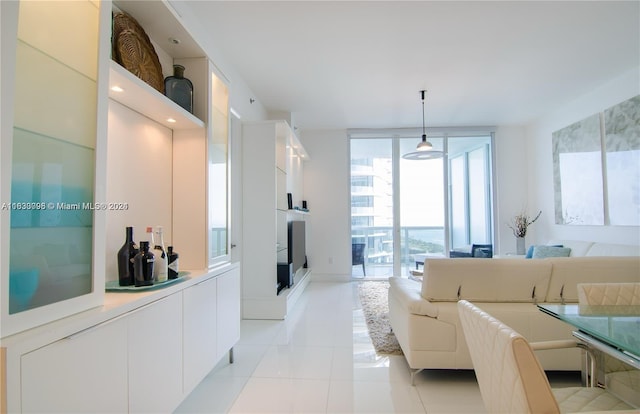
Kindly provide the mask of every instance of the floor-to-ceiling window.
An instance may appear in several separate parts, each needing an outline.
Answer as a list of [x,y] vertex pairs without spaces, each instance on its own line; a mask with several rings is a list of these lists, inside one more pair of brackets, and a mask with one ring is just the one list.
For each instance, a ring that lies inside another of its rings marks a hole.
[[352,139],[351,146],[351,210],[352,232],[352,255],[354,259],[353,274],[359,276],[380,277],[391,276],[393,271],[393,206],[393,139]]
[[401,155],[414,150],[419,138],[414,134],[396,131],[392,133],[351,133],[351,206],[353,266],[352,273],[353,277],[384,278],[394,275],[408,276],[410,271],[421,266],[425,258],[434,256],[447,257],[451,250],[468,250],[473,243],[492,244],[492,197],[491,132],[473,135],[451,131],[429,135],[429,140],[436,149],[447,152],[445,157],[425,160],[404,160]]

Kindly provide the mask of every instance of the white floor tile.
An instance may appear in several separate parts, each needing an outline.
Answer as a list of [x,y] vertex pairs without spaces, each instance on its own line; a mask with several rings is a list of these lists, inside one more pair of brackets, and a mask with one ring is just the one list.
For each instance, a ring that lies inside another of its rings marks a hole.
[[416,388],[425,407],[427,413],[459,413],[463,414],[480,413],[486,413],[476,379],[473,371],[469,370],[425,370],[416,376]]
[[253,373],[267,351],[270,345],[254,345],[239,343],[234,348],[234,363],[230,364],[228,358],[223,358],[210,373],[209,377],[215,376],[222,377],[250,377]]
[[407,383],[395,382],[342,381],[331,381],[327,412],[332,413],[424,413],[425,411],[416,388]]
[[274,345],[269,348],[253,373],[253,377],[274,378],[317,379],[329,379],[331,372],[331,364],[333,353],[333,348],[329,347],[298,346],[288,345]]
[[230,413],[315,413],[326,412],[326,404],[329,386],[329,380],[309,380],[285,378],[251,378],[246,385],[240,395],[231,408]]
[[199,414],[208,413],[225,413],[229,412],[236,397],[240,395],[250,377],[223,377],[209,376],[203,380],[189,396],[175,411],[176,414],[180,414],[195,413]]
[[271,345],[283,326],[283,321],[263,320],[241,320],[241,335],[239,343],[244,344],[258,344]]

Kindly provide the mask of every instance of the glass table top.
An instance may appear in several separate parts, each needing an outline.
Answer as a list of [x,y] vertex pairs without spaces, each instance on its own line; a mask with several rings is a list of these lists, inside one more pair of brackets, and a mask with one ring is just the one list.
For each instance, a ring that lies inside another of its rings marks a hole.
[[640,358],[640,305],[590,306],[574,304],[562,305],[541,304],[537,305],[542,311],[563,321],[575,327],[579,330],[609,345],[617,348],[623,352]]

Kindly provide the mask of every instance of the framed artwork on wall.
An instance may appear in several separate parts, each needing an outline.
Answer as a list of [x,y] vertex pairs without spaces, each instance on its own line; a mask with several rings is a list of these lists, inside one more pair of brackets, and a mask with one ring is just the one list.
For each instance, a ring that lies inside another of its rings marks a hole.
[[555,224],[578,225],[640,225],[640,95],[627,100],[552,133],[555,216]]
[[604,111],[604,132],[606,175],[606,189],[609,221],[611,225],[640,225],[640,96],[636,96]]
[[604,219],[603,180],[600,117],[598,113],[552,133],[554,181],[555,217],[556,224],[586,225],[604,225]]

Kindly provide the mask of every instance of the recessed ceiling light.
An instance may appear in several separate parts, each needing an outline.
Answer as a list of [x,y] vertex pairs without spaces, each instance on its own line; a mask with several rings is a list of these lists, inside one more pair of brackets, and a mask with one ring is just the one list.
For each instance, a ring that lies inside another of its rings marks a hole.
[[115,85],[116,86],[111,87],[111,90],[115,92],[122,92],[125,90],[119,86]]
[[176,123],[177,121],[173,118],[167,118],[167,122],[172,123]]

